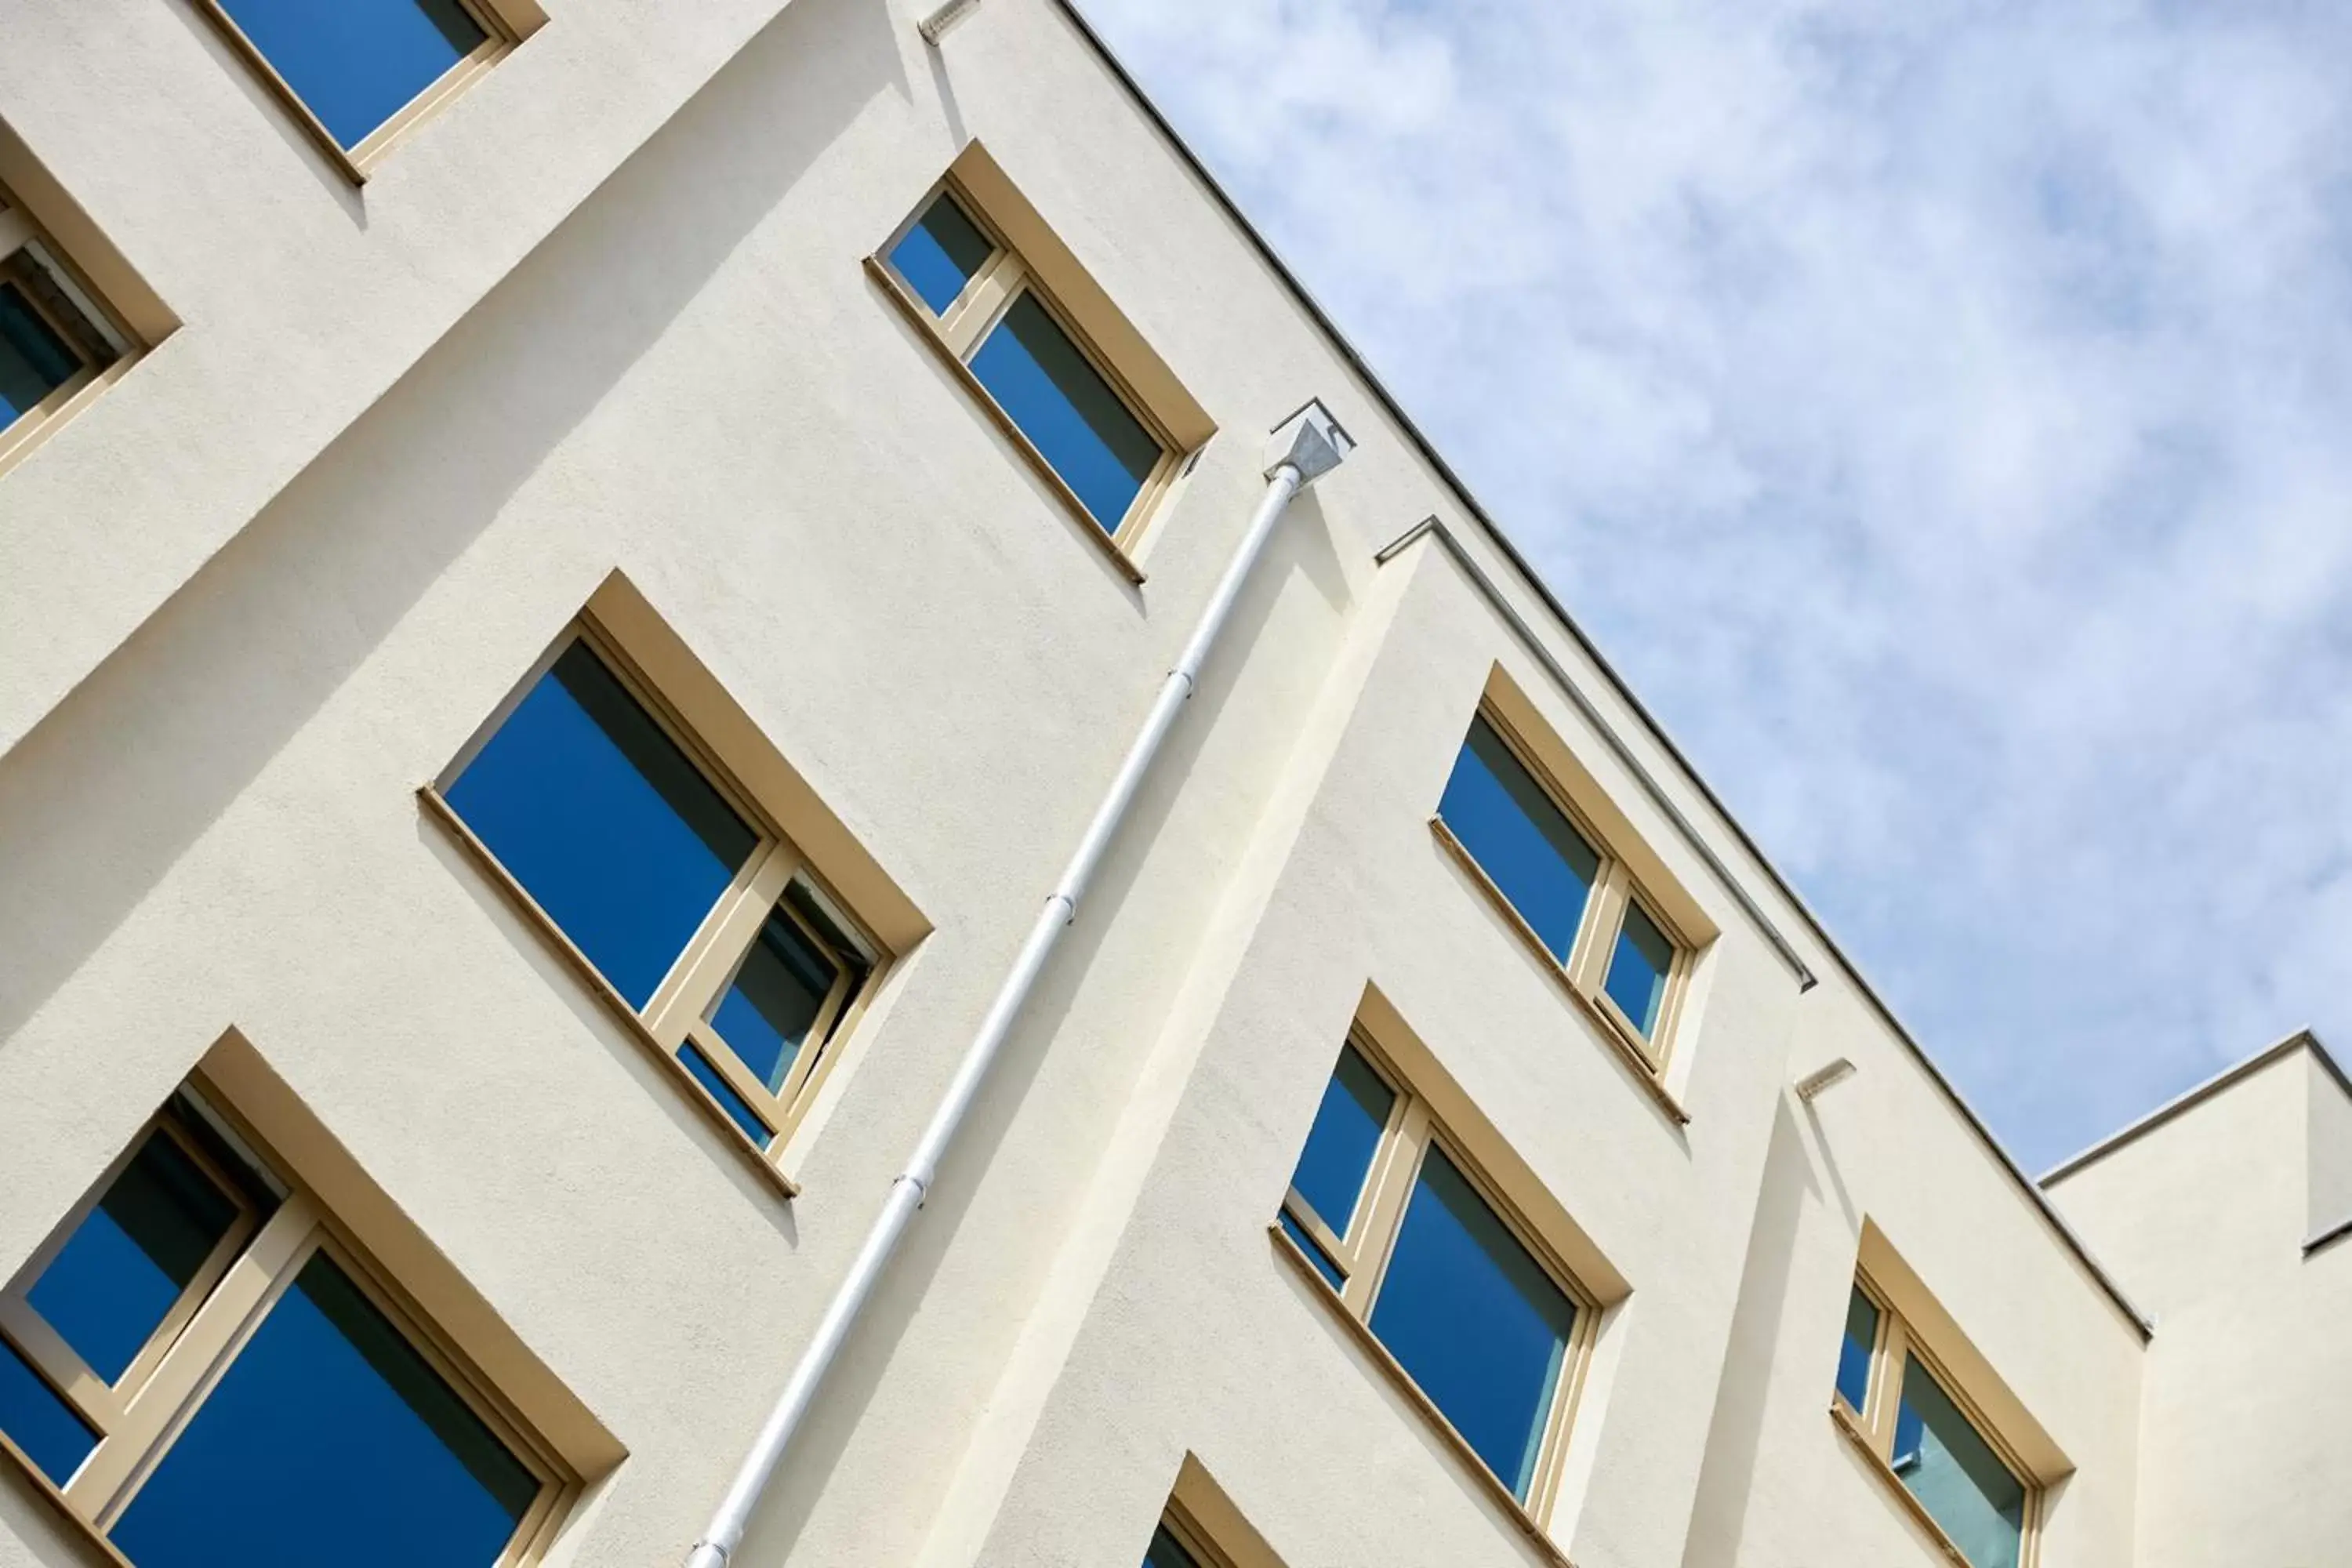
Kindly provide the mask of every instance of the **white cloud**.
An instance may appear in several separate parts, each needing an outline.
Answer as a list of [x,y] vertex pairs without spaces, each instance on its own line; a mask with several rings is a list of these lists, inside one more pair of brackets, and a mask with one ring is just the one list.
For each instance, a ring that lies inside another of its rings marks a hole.
[[2352,95],[2342,87],[2352,10],[2282,3],[1784,0],[1087,0],[1097,23],[1935,1051],[2029,1164],[2051,1161],[2301,1022],[2352,1039]]

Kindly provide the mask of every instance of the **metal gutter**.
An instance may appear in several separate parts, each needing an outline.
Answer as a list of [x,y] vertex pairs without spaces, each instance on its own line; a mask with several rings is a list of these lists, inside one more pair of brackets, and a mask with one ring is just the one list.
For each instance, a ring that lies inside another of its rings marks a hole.
[[2352,1098],[2352,1082],[2318,1037],[2307,1027],[2296,1031],[2198,1084],[2136,1121],[2057,1164],[2039,1179],[2043,1186],[2060,1182],[2168,1122],[2298,1049],[2308,1048],[2348,1098]]

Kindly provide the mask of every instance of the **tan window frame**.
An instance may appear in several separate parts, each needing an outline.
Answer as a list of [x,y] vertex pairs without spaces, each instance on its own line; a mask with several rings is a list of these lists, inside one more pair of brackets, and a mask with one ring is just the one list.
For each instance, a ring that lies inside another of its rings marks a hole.
[[1855,1286],[1879,1313],[1863,1411],[1854,1411],[1838,1392],[1832,1394],[1831,1413],[1840,1430],[1873,1461],[1874,1467],[1938,1548],[1958,1568],[1972,1568],[1965,1555],[1903,1481],[1893,1462],[1905,1378],[1910,1358],[1916,1358],[2026,1491],[2020,1568],[2035,1568],[2046,1489],[1940,1359],[1918,1339],[1890,1297],[1865,1272],[1856,1275]]
[[[867,264],[889,293],[955,370],[961,381],[1053,491],[1133,581],[1143,581],[1133,558],[1134,549],[1191,456],[1074,321],[961,183],[950,174],[934,184]],[[1160,457],[1124,515],[1108,529],[1089,511],[1072,488],[970,369],[970,361],[1024,294],[1034,297],[1160,447]],[[944,312],[935,315],[887,258],[941,195],[949,196],[994,249]]]
[[440,109],[510,52],[543,16],[530,5],[507,6],[480,0],[455,0],[485,34],[484,41],[353,147],[346,150],[223,6],[220,0],[190,0],[320,148],[331,163],[353,184],[362,184],[393,143]]
[[1192,1559],[1199,1568],[1232,1568],[1230,1558],[1213,1544],[1208,1536],[1192,1522],[1189,1515],[1171,1500],[1157,1523],[1156,1529],[1164,1529]]
[[[28,258],[37,286],[19,288],[37,313],[80,360],[83,368],[0,432],[0,471],[107,385],[118,378],[137,356],[141,346],[111,311],[100,302],[94,289],[72,268],[22,201],[0,184],[0,267],[8,267],[19,254]],[[102,363],[87,339],[94,331],[106,353]],[[82,319],[77,323],[58,309],[60,302]],[[42,297],[51,289],[60,298],[54,300]]]
[[[1431,827],[1440,841],[1468,870],[1517,932],[1564,983],[1577,1002],[1594,1018],[1612,1043],[1628,1054],[1642,1079],[1654,1088],[1664,1108],[1678,1121],[1687,1121],[1687,1113],[1657,1085],[1669,1061],[1697,950],[1656,900],[1639,887],[1625,859],[1619,856],[1517,732],[1511,721],[1484,700],[1476,710],[1599,858],[1600,864],[1566,963],[1560,962],[1476,858],[1446,825],[1442,815],[1432,815]],[[1646,1037],[1605,990],[1609,967],[1630,906],[1638,905],[1674,946],[1675,953],[1652,1033]]]
[[[103,1540],[266,1318],[268,1310],[314,1256],[325,1251],[476,1415],[540,1480],[541,1489],[494,1568],[520,1568],[540,1561],[581,1489],[580,1479],[441,1342],[331,1215],[299,1187],[243,1125],[189,1089],[181,1097],[230,1142],[256,1152],[256,1173],[284,1191],[277,1208],[264,1223],[243,1189],[184,1131],[170,1108],[149,1121],[0,1295],[0,1332],[99,1436],[99,1443],[63,1488],[58,1488],[2,1435],[0,1447],[79,1522]],[[240,1215],[117,1384],[107,1385],[37,1313],[26,1300],[31,1287],[152,1133],[169,1137],[239,1206]]]
[[[1272,1231],[1283,1247],[1327,1297],[1335,1300],[1360,1340],[1415,1402],[1538,1545],[1559,1555],[1542,1527],[1559,1496],[1570,1432],[1603,1309],[1485,1173],[1465,1147],[1439,1122],[1427,1101],[1415,1094],[1362,1026],[1351,1029],[1349,1043],[1396,1097],[1344,1238],[1334,1234],[1294,1187],[1286,1192],[1282,1211],[1321,1246],[1345,1278],[1338,1290],[1277,1222]],[[1371,1332],[1370,1321],[1424,1158],[1431,1148],[1440,1149],[1577,1309],[1570,1346],[1557,1376],[1527,1500],[1517,1498]]]
[[[791,1196],[798,1191],[776,1163],[882,979],[891,956],[813,867],[657,696],[630,658],[589,624],[576,621],[541,657],[421,798],[511,900],[701,1109]],[[759,842],[641,1011],[632,1005],[463,820],[445,794],[552,666],[576,642],[584,642],[743,821],[761,836]],[[836,964],[837,978],[783,1082],[772,1090],[750,1071],[709,1020],[758,941],[771,913],[780,911]],[[769,1125],[773,1136],[761,1150],[679,1058],[679,1049],[689,1044]],[[782,899],[797,880],[862,951],[847,955]],[[867,970],[862,985],[854,980],[852,956]]]

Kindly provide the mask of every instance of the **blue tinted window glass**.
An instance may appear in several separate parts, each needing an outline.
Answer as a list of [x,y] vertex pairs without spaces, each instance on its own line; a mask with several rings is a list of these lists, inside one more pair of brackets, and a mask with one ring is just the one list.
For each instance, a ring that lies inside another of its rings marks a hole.
[[839,966],[782,910],[772,912],[726,993],[716,1003],[709,1018],[730,1048],[773,1091],[778,1090],[793,1066],[824,1003],[840,973]]
[[118,1381],[236,1218],[237,1208],[172,1138],[154,1131],[37,1279],[26,1299],[98,1376],[109,1384]]
[[1900,1479],[1974,1568],[2016,1568],[2021,1560],[2027,1491],[1935,1378],[1916,1358],[1906,1358],[1893,1465]]
[[764,1149],[772,1142],[772,1134],[765,1123],[716,1068],[691,1043],[681,1047],[678,1053],[679,1058],[697,1080],[709,1092],[730,1117],[755,1144]]
[[225,11],[342,148],[352,148],[482,44],[487,35],[456,0],[221,0]]
[[1285,1233],[1295,1242],[1316,1268],[1335,1289],[1344,1289],[1345,1275],[1308,1232],[1288,1211],[1285,1210],[1279,1216],[1279,1222]]
[[330,1258],[312,1258],[276,1304],[114,1527],[112,1540],[141,1568],[310,1568],[329,1559],[342,1568],[473,1568],[498,1561],[541,1485]]
[[994,252],[995,247],[951,197],[942,194],[891,250],[888,259],[894,268],[935,314],[944,314]]
[[1653,1036],[1675,952],[1672,942],[1639,904],[1629,900],[1605,981],[1605,991],[1645,1038]]
[[1878,1310],[1857,1287],[1851,1296],[1836,1378],[1836,1393],[1848,1407],[1859,1415],[1864,1409],[1879,1320]]
[[82,370],[82,361],[33,306],[22,290],[14,284],[0,283],[0,428],[5,428]]
[[1023,293],[969,362],[976,377],[1104,529],[1117,529],[1162,455],[1161,447],[1034,295]]
[[96,1445],[96,1436],[5,1340],[0,1340],[0,1428],[57,1486],[63,1487]]
[[1290,1184],[1335,1235],[1344,1237],[1394,1100],[1394,1094],[1352,1046],[1344,1049],[1327,1088]]
[[1599,867],[1599,857],[1483,716],[1475,720],[1440,803],[1439,814],[1448,828],[1558,960],[1565,963]]
[[1425,1157],[1370,1320],[1371,1331],[1497,1477],[1525,1500],[1570,1342],[1575,1306],[1439,1148],[1433,1146]]
[[574,642],[518,706],[448,791],[449,804],[587,957],[633,1005],[642,1007],[759,840],[584,643]]
[[1156,1531],[1140,1568],[1201,1568],[1201,1564],[1173,1536],[1164,1525]]

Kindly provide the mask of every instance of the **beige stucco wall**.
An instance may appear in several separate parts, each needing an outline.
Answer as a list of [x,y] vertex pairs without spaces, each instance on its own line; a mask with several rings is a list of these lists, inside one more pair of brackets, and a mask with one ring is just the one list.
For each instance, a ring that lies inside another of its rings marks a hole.
[[[55,8],[9,22],[0,112],[186,324],[0,486],[0,1261],[24,1258],[224,1029],[241,1033],[627,1455],[572,1521],[558,1561],[634,1565],[683,1554],[820,1311],[1257,499],[1259,433],[1320,395],[1364,445],[1286,518],[1200,691],[738,1562],[747,1564],[1124,1564],[1138,1557],[1184,1455],[1194,1453],[1289,1567],[1527,1563],[1534,1550],[1273,1249],[1266,1229],[1353,1012],[1373,985],[1626,1289],[1604,1315],[1549,1532],[1582,1568],[1930,1564],[1932,1547],[1829,1425],[1829,1386],[1858,1246],[1874,1226],[2073,1468],[2051,1507],[2042,1568],[2120,1568],[2147,1558],[2141,1333],[1584,647],[1521,578],[1049,0],[989,0],[931,52],[907,5],[835,0],[635,8],[579,0],[383,163],[362,194],[339,184],[182,6]],[[789,1155],[795,1201],[752,1174],[420,809],[414,797],[616,568],[706,665],[933,928],[892,974]],[[1139,547],[1140,588],[1105,561],[859,268],[971,135],[986,146],[1220,426]],[[1666,1080],[1690,1121],[1667,1117],[1439,847],[1426,826],[1471,712],[1499,668],[1714,929]],[[86,1559],[16,1485],[0,1488],[0,1566]],[[1375,567],[1375,550],[1433,512],[1535,631],[1539,658],[1432,538]],[[1859,1069],[1809,1107],[1787,1086],[1837,1056]],[[1549,659],[1626,742],[1628,763],[1555,680]]]
[[2150,1568],[2179,1568],[2225,1561],[2312,1568],[2342,1561],[2352,1534],[2352,1496],[2343,1485],[2338,1426],[2352,1389],[2352,1366],[2336,1348],[2352,1302],[2352,1250],[2341,1242],[2306,1254],[2304,1240],[2326,1226],[2344,1160],[2349,1096],[2311,1047],[2293,1042],[2261,1066],[2053,1184],[2053,1194],[2148,1303],[2159,1324],[2148,1358],[2142,1435],[2141,1562]]
[[[1828,1411],[1853,1271],[1864,1223],[1874,1226],[1948,1316],[1961,1340],[1933,1345],[1947,1359],[1973,1351],[2071,1463],[2046,1508],[2041,1561],[2047,1565],[2133,1563],[2137,1402],[2143,1340],[2137,1325],[2073,1253],[1871,1006],[1841,978],[1807,995],[1798,1020],[1791,1065],[1800,1074],[1843,1057],[1857,1069],[1809,1104],[1785,1094],[1778,1107],[1771,1162],[1759,1194],[1740,1312],[1746,1357],[1725,1384],[1720,1507],[1685,1568],[1936,1561],[1886,1488],[1833,1427]],[[1756,1457],[1745,1474],[1733,1459],[1743,1450]]]

